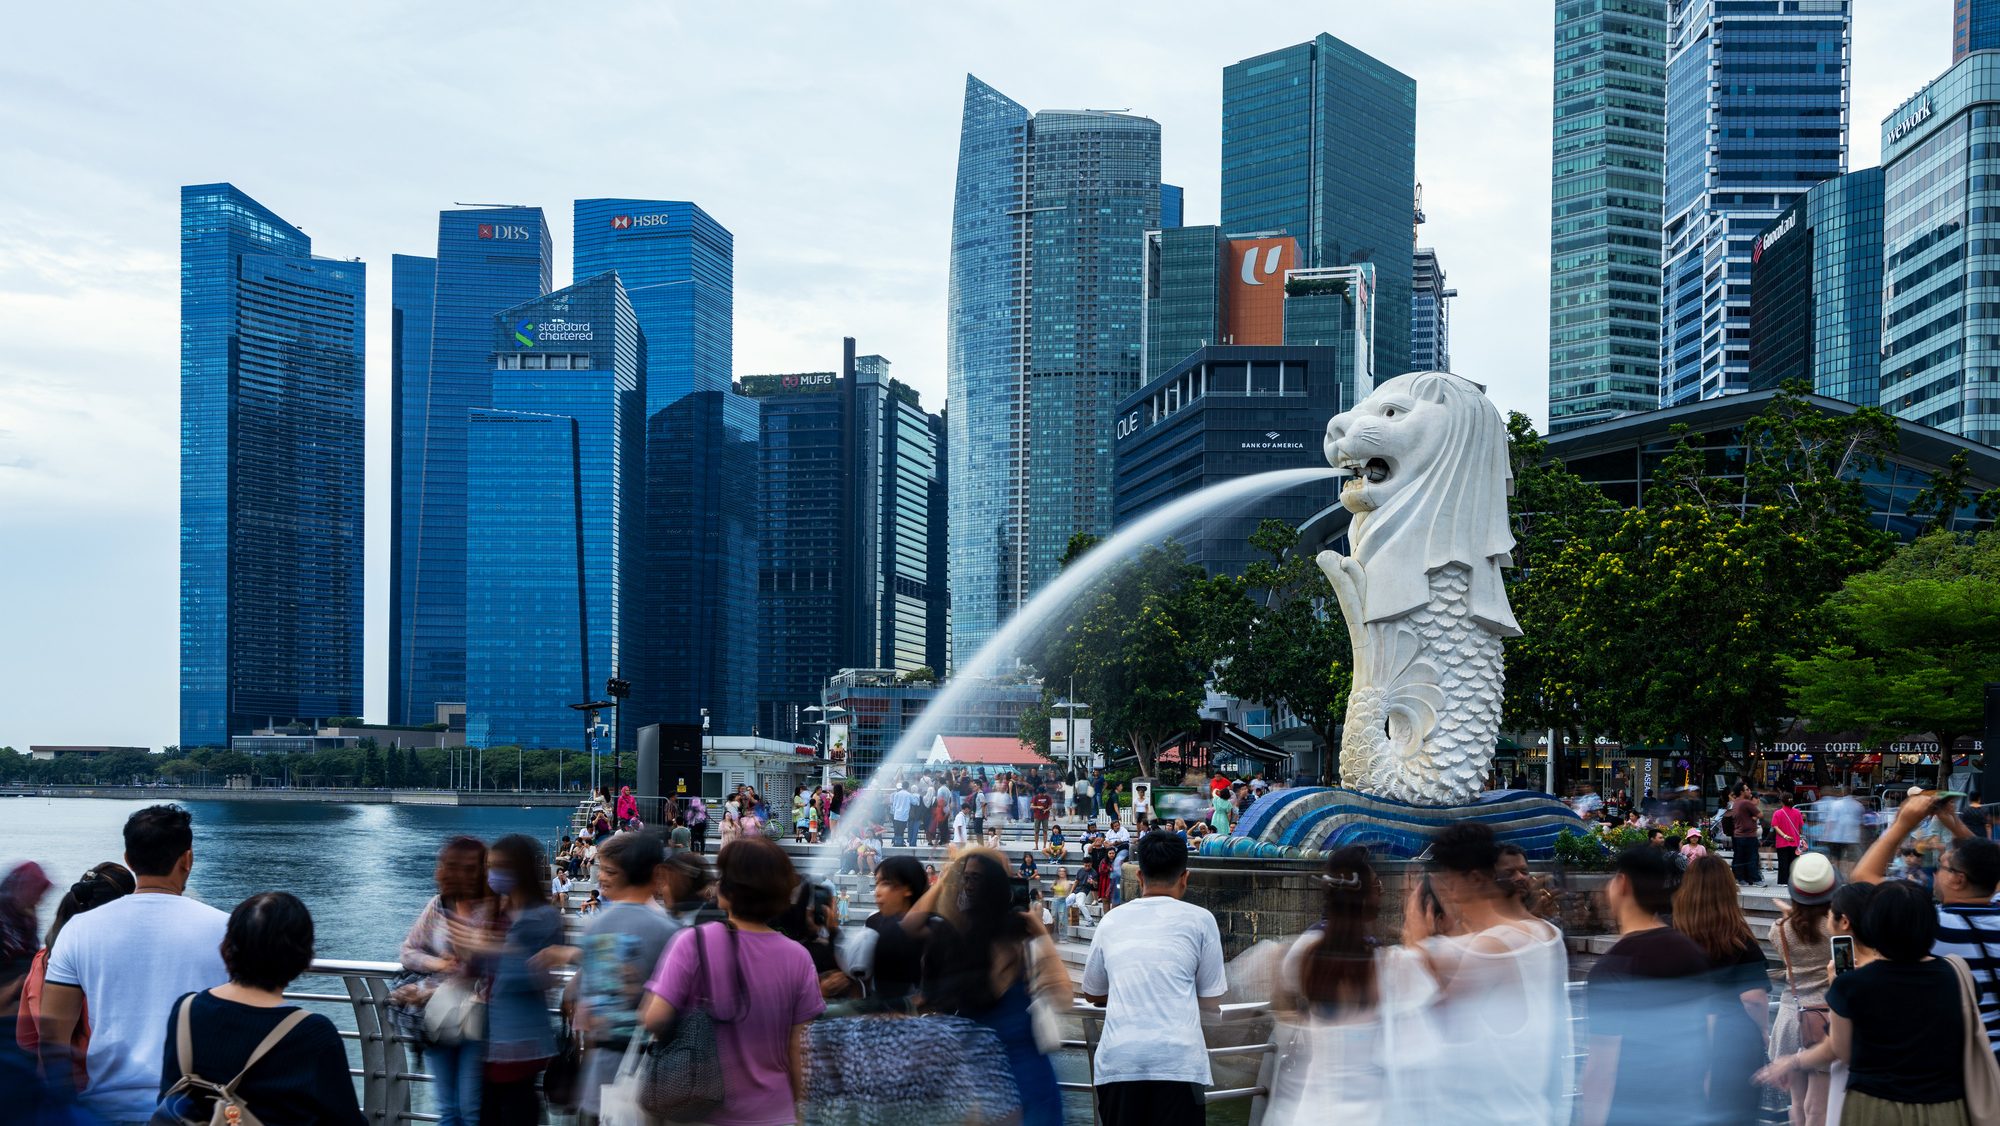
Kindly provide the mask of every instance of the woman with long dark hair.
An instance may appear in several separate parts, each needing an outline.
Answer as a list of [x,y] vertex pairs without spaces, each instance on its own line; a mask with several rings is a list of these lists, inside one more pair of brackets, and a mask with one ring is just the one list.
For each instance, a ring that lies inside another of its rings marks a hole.
[[1751,1122],[1757,1117],[1760,1096],[1752,1078],[1766,1063],[1765,1046],[1768,1038],[1770,978],[1763,953],[1742,913],[1736,880],[1728,863],[1714,855],[1693,860],[1673,898],[1672,924],[1700,948],[1709,961],[1709,1040],[1706,1046],[1708,1120],[1717,1123]]
[[[39,1027],[48,958],[57,937],[67,922],[75,916],[129,894],[135,890],[136,880],[129,870],[116,862],[104,862],[93,867],[71,886],[59,902],[54,919],[39,949],[34,954],[22,981],[15,1033],[19,1046],[32,1055],[40,1042]],[[87,1011],[81,1011],[72,1040],[76,1087],[81,1090],[86,1078],[83,1071],[90,1035]]]
[[992,849],[976,848],[963,852],[902,918],[906,933],[926,942],[922,993],[925,1009],[965,1017],[992,1030],[1002,1043],[1019,1096],[1023,1126],[1059,1126],[1063,1109],[1053,1066],[1037,1045],[1029,1006],[1037,999],[1064,1013],[1073,1003],[1073,986],[1047,930],[1037,915],[1014,908],[1012,882],[1004,856]]
[[[397,988],[391,999],[413,1011],[427,1007],[436,991],[449,984],[457,995],[478,984],[469,953],[453,943],[454,924],[482,932],[493,923],[494,903],[486,882],[486,845],[477,838],[462,835],[449,838],[437,852],[434,876],[437,893],[419,913],[400,950],[400,961],[405,971],[423,976]],[[449,1035],[443,1039],[433,1036],[421,1046],[432,1081],[434,1107],[442,1126],[461,1126],[478,1121],[484,1059],[483,1044],[476,1038]]]
[[1384,889],[1364,847],[1350,845],[1331,854],[1319,879],[1323,889],[1321,921],[1294,944],[1284,960],[1279,997],[1283,1017],[1277,1031],[1279,1054],[1267,1120],[1277,1126],[1334,1120],[1364,1126],[1385,1120],[1393,1106],[1399,1116],[1407,1115],[1414,1093],[1400,1089],[1394,1077],[1417,1066],[1431,1044],[1423,1014],[1438,990],[1414,946],[1382,946],[1375,933]]

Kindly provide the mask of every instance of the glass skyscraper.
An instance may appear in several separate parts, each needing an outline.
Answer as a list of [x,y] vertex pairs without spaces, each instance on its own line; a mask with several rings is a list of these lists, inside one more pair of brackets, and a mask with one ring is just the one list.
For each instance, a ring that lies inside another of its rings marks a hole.
[[1409,366],[1415,163],[1416,84],[1411,78],[1327,33],[1313,40],[1243,60],[1224,68],[1221,152],[1221,227],[1228,233],[1284,232],[1298,240],[1306,267],[1332,267],[1364,262],[1375,264],[1379,288],[1377,369],[1398,375]]
[[1889,115],[1881,124],[1885,203],[1882,270],[1881,407],[1900,417],[1990,445],[2000,444],[2000,52],[1973,52]]
[[1752,276],[1749,343],[1750,389],[1760,390],[1803,379],[1818,394],[1873,408],[1880,402],[1884,188],[1884,172],[1880,167],[1861,170],[1816,185],[1769,225],[1752,244]]
[[606,273],[495,315],[492,324],[492,409],[473,412],[468,497],[468,743],[581,748],[581,722],[567,705],[598,697],[605,678],[624,674],[624,649],[633,634],[628,610],[637,587],[637,524],[642,498],[644,372],[648,348],[618,274]]
[[1179,185],[1161,184],[1161,215],[1159,224],[1161,229],[1173,229],[1183,225],[1184,202],[1184,191]]
[[260,724],[359,714],[362,702],[365,268],[362,263],[312,257],[309,237],[231,184],[215,183],[181,188],[181,399],[180,746],[220,746]]
[[762,644],[758,733],[783,740],[810,741],[803,709],[819,702],[827,678],[844,668],[885,668],[911,673],[929,665],[936,674],[944,641],[931,635],[941,628],[947,599],[938,558],[946,546],[934,504],[941,504],[939,437],[943,420],[923,410],[917,392],[889,376],[889,361],[876,355],[857,356],[848,337],[841,372],[746,376],[739,386],[762,403],[759,637]]
[[2000,48],[2000,0],[1954,0],[1953,41],[1953,60],[1954,64],[1973,51]]
[[1812,186],[1846,171],[1850,0],[1672,0],[1667,61],[1667,109],[1661,406],[1746,390],[1749,382],[1749,311],[1752,244],[1769,223]]
[[1151,119],[1100,111],[1030,111],[968,74],[954,202],[947,317],[947,370],[951,500],[950,568],[956,653],[960,661],[983,646],[1006,618],[1052,576],[1072,533],[1105,533],[1111,526],[1110,427],[1116,402],[1139,385],[1143,240],[1161,221],[1160,130]]
[[1556,4],[1549,347],[1549,422],[1552,432],[1657,407],[1659,396],[1663,194],[1664,190],[1667,0],[1561,0]]
[[756,696],[755,647],[757,569],[755,471],[760,426],[757,403],[733,392],[733,237],[727,229],[692,202],[620,198],[577,199],[574,205],[575,268],[578,278],[614,269],[623,281],[647,342],[645,487],[640,620],[645,623],[631,658],[632,697],[626,701],[625,731],[653,723],[696,724],[707,707],[716,733],[749,734],[754,720]]
[[1456,290],[1446,287],[1446,275],[1433,248],[1417,247],[1414,255],[1410,365],[1413,370],[1450,370],[1449,325],[1449,301],[1457,296]]
[[[392,456],[395,547],[392,551],[390,722],[421,725],[437,719],[437,704],[466,702],[466,630],[467,430],[470,411],[491,407],[493,317],[501,311],[550,291],[552,242],[540,208],[512,207],[441,212],[437,256],[428,268],[422,259],[405,259],[393,293],[393,313],[405,327],[397,341],[404,349],[391,391],[397,448]],[[421,362],[411,349],[421,337],[414,325],[428,320],[428,354]],[[417,291],[425,269],[433,271],[433,287],[427,302]]]

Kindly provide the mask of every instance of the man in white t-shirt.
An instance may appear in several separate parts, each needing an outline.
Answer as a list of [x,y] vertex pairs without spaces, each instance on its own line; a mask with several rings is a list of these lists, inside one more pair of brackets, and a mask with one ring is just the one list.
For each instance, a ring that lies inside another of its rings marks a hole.
[[1141,896],[1108,912],[1096,928],[1080,989],[1086,999],[1107,1009],[1094,1067],[1099,1115],[1104,1126],[1195,1126],[1205,1121],[1204,1090],[1212,1080],[1202,1023],[1203,1012],[1217,1009],[1226,986],[1219,929],[1211,912],[1184,901],[1188,880],[1187,847],[1177,834],[1157,831],[1141,836],[1134,849],[1140,869]]
[[137,877],[135,893],[73,917],[62,930],[48,961],[41,1027],[41,1052],[44,1069],[52,1078],[69,1076],[68,1045],[86,1008],[91,1034],[87,1055],[88,1085],[81,1093],[83,1105],[111,1123],[145,1122],[157,1107],[168,1020],[173,1004],[183,995],[223,984],[229,979],[219,952],[228,917],[214,908],[183,897],[192,863],[191,817],[176,805],[159,805],[136,811],[124,826],[125,862]]

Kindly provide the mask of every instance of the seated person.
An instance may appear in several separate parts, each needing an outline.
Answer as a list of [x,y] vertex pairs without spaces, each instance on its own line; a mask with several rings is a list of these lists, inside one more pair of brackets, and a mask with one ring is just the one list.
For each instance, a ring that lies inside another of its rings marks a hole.
[[1051,859],[1060,861],[1066,857],[1067,849],[1064,834],[1060,824],[1056,824],[1051,827],[1049,842],[1044,850],[1044,855]]
[[1032,883],[1038,878],[1038,867],[1032,848],[1023,851],[1018,862],[1017,874]]

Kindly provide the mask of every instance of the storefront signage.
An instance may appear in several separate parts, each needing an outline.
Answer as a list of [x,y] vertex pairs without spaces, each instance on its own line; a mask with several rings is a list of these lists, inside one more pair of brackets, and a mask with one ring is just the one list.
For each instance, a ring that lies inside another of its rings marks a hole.
[[1887,133],[1885,143],[1893,144],[1900,140],[1917,126],[1928,120],[1932,113],[1932,101],[1926,94],[1921,103],[1895,121]]

